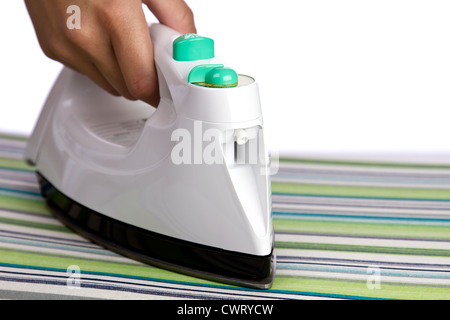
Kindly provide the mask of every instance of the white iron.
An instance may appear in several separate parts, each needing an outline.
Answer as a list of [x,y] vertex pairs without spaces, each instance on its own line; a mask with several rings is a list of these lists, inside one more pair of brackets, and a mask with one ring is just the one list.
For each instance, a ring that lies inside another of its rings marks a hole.
[[[53,213],[67,225],[88,238],[106,247],[137,260],[185,273],[223,282],[258,288],[269,288],[273,280],[275,267],[274,240],[271,211],[269,162],[262,133],[263,124],[257,83],[250,77],[239,75],[237,84],[226,84],[234,76],[230,68],[220,68],[224,63],[204,50],[205,46],[211,50],[210,43],[200,43],[205,38],[194,35],[182,35],[161,24],[154,24],[150,28],[158,74],[161,98],[157,109],[139,101],[131,101],[109,95],[86,77],[67,68],[63,69],[47,99],[26,150],[25,158],[35,166],[41,185],[41,191]],[[180,43],[175,54],[174,43],[177,39]],[[181,58],[173,59],[179,53]]]

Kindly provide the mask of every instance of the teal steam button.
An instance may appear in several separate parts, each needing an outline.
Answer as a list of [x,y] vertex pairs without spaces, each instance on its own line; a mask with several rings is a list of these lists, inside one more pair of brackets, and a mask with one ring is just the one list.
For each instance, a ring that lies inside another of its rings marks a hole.
[[209,59],[214,57],[214,42],[212,39],[194,34],[186,34],[181,36],[174,40],[173,45],[173,58],[178,61],[191,61]]
[[238,85],[238,75],[234,70],[230,68],[226,68],[221,64],[202,64],[194,67],[190,72],[188,78],[188,82],[191,83],[202,86],[209,87],[223,88],[234,87]]

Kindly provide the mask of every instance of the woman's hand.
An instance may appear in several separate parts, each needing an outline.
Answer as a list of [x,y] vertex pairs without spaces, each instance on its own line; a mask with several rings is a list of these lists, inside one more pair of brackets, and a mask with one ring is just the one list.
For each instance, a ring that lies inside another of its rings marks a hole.
[[[142,100],[156,107],[159,99],[158,81],[153,56],[153,50],[149,32],[142,5],[144,3],[160,22],[182,33],[196,33],[192,11],[183,0],[73,0],[68,2],[59,0],[24,0],[34,26],[41,48],[48,57],[88,76],[101,87],[112,94],[134,100]],[[80,9],[80,29],[70,29],[67,25],[67,19],[71,16],[67,12],[68,5],[77,5]]]

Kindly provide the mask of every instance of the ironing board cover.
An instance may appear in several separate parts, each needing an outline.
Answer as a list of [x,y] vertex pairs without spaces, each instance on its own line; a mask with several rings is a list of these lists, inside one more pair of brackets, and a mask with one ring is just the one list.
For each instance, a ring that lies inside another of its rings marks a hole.
[[264,291],[235,287],[178,274],[139,263],[106,250],[73,233],[51,216],[39,192],[33,168],[23,162],[22,157],[27,138],[3,133],[0,137],[0,298],[17,299],[211,299],[450,299],[450,166],[409,164],[326,161],[302,159],[281,159],[278,173],[272,177],[273,213],[277,267],[273,288]]

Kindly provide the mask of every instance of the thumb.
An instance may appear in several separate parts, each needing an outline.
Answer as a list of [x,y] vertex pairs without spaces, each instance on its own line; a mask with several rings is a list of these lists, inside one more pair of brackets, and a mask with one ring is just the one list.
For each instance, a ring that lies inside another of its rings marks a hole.
[[143,0],[143,2],[161,23],[183,34],[188,33],[196,33],[196,31],[193,13],[187,4],[182,0]]

